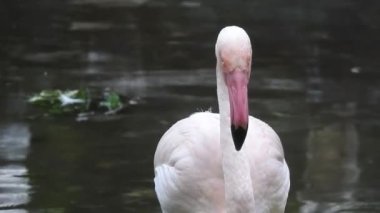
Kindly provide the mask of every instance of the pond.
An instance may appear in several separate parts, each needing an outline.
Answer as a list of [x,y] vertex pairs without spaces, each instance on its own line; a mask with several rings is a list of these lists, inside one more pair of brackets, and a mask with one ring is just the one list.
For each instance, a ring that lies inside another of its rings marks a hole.
[[[378,54],[380,33],[379,3],[368,4],[356,1],[244,1],[210,0],[157,1],[141,0],[82,0],[60,1],[56,0],[27,2],[6,0],[0,4],[0,211],[9,213],[45,212],[161,212],[154,191],[153,155],[161,135],[176,121],[197,111],[210,110],[217,112],[214,47],[217,34],[223,26],[234,24],[244,27],[253,40],[253,73],[250,86],[250,113],[271,125],[281,137],[291,174],[291,187],[286,212],[380,212],[380,146],[377,142],[380,135],[380,79]],[[115,115],[95,114],[79,120],[76,115],[58,116],[47,116],[27,103],[27,97],[44,89],[71,89],[90,88],[94,90],[113,89],[129,99],[129,104],[123,112]]]

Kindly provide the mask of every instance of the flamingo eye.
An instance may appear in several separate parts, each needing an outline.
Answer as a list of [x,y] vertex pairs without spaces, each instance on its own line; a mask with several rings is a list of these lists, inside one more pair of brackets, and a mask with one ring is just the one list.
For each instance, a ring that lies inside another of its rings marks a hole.
[[251,64],[251,57],[253,56],[249,55],[246,57],[246,59],[247,65],[250,66]]
[[221,63],[222,67],[226,68],[227,64],[227,60],[224,59],[226,58],[221,58]]

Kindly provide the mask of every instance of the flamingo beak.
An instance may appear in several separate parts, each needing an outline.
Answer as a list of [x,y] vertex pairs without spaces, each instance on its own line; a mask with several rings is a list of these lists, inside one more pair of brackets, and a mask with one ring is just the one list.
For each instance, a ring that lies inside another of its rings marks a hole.
[[248,101],[247,88],[249,77],[248,72],[240,69],[235,69],[231,72],[225,73],[225,78],[228,89],[230,106],[231,126],[231,131],[235,147],[238,152],[242,147],[245,140],[248,128],[248,115],[249,117],[248,108]]

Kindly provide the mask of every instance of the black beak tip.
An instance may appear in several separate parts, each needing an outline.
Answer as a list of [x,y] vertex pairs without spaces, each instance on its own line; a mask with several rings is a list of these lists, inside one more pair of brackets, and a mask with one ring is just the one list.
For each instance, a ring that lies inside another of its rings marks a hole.
[[235,127],[233,124],[231,127],[231,131],[235,147],[236,150],[239,151],[240,151],[242,147],[246,137],[247,132],[247,128],[239,127],[241,126]]

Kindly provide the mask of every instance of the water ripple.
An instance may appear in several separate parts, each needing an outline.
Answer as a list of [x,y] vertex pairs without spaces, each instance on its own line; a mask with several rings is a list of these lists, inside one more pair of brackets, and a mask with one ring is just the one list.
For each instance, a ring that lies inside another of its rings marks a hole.
[[[0,209],[7,209],[21,206],[26,204],[30,201],[29,194],[29,189],[31,188],[29,184],[29,179],[27,176],[28,172],[27,168],[23,164],[23,160],[26,159],[30,143],[30,139],[31,135],[29,129],[25,124],[19,123],[14,123],[2,127],[0,131],[0,159],[6,161],[6,164],[0,166]],[[8,210],[6,212],[18,213],[25,212],[24,210],[16,209]]]

